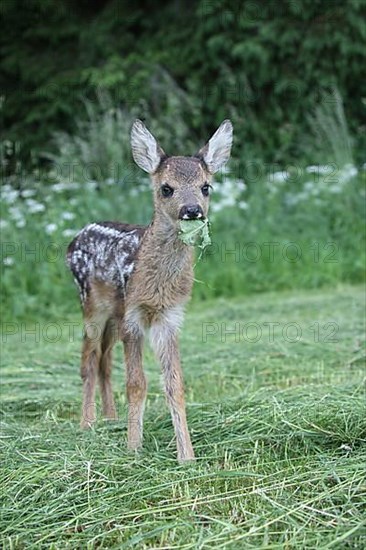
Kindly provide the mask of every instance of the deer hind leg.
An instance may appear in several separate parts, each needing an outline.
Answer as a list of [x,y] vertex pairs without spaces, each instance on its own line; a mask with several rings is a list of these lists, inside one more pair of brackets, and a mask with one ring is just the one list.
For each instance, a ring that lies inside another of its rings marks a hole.
[[100,390],[101,391],[102,407],[103,416],[108,419],[115,420],[118,418],[114,399],[111,381],[112,365],[112,353],[113,347],[116,341],[116,327],[112,320],[109,320],[106,324],[101,343],[101,354],[98,373]]
[[147,391],[147,384],[145,375],[143,371],[142,360],[143,337],[141,333],[137,335],[127,335],[124,339],[124,348],[126,372],[126,389],[128,404],[128,448],[131,450],[136,450],[142,446],[143,430],[143,419],[144,409]]
[[81,423],[81,428],[89,428],[96,420],[96,407],[95,398],[96,384],[98,377],[100,378],[100,368],[103,354],[103,366],[108,363],[107,356],[103,352],[107,351],[109,342],[104,338],[108,321],[112,317],[114,300],[114,289],[98,281],[90,281],[90,291],[86,302],[84,306],[84,338],[82,354],[81,375],[83,386],[83,399]]
[[195,459],[194,453],[188,429],[185,407],[183,376],[180,364],[178,338],[174,327],[170,327],[162,323],[158,323],[152,326],[150,334],[152,346],[161,364],[164,380],[164,384],[166,397],[170,410],[176,438],[178,460],[181,462]]
[[96,336],[94,338],[91,333],[90,328],[86,324],[82,352],[81,371],[81,375],[83,387],[83,397],[81,419],[81,428],[89,428],[96,422],[96,410],[95,395],[97,376],[101,355],[101,339]]

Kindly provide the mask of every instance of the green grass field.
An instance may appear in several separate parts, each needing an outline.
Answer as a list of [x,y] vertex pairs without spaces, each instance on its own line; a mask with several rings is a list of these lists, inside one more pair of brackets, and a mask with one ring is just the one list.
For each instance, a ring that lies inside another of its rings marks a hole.
[[[176,462],[172,427],[161,389],[159,369],[149,348],[144,355],[149,384],[143,452],[135,456],[126,451],[126,415],[121,347],[116,347],[114,383],[121,419],[116,423],[99,422],[94,430],[85,434],[77,428],[82,386],[79,377],[80,324],[69,338],[70,321],[79,322],[78,316],[60,321],[60,327],[49,324],[7,327],[2,338],[2,424],[1,437],[2,517],[0,526],[4,548],[257,548],[343,548],[362,549],[366,547],[366,424],[364,322],[364,293],[361,287],[342,286],[337,289],[264,294],[251,297],[195,303],[189,306],[181,341],[188,407],[188,418],[198,462],[183,467]],[[24,330],[36,329],[35,335]]]

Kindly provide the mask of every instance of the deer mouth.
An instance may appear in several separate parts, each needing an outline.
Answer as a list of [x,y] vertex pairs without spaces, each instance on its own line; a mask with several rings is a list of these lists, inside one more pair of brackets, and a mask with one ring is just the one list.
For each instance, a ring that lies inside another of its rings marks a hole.
[[190,220],[203,219],[203,215],[200,213],[199,213],[195,216],[189,216],[188,214],[184,214],[180,219],[181,220]]
[[200,205],[196,204],[198,205],[186,205],[182,207],[179,213],[179,219],[182,220],[192,220],[203,219],[204,217],[203,211]]

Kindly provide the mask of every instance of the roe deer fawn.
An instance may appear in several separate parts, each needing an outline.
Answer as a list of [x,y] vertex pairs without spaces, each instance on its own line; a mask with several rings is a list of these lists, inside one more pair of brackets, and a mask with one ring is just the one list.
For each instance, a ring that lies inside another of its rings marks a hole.
[[151,175],[154,199],[154,213],[152,222],[148,227],[114,222],[92,223],[83,228],[68,247],[67,261],[79,288],[85,326],[81,366],[81,376],[83,385],[82,428],[90,427],[96,421],[95,391],[97,378],[101,392],[103,414],[108,418],[116,419],[116,411],[111,383],[111,354],[114,343],[119,339],[123,340],[125,359],[128,408],[128,448],[135,450],[142,445],[143,414],[147,385],[142,365],[142,351],[144,335],[149,332],[151,344],[162,368],[166,397],[170,410],[175,433],[179,461],[194,460],[194,455],[186,420],[183,380],[178,349],[178,331],[183,319],[184,306],[190,296],[193,280],[193,250],[178,238],[180,220],[204,218],[208,211],[210,183],[212,176],[229,159],[232,141],[232,123],[228,120],[224,121],[205,146],[194,157],[167,156],[154,138],[141,121],[135,120],[131,132],[131,142],[133,157],[138,166]]

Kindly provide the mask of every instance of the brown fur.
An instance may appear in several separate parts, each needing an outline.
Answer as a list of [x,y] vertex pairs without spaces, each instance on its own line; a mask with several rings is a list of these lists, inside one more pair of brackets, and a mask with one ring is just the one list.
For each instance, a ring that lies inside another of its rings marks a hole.
[[[187,205],[199,205],[203,216],[207,216],[209,199],[202,193],[202,187],[211,180],[212,176],[208,169],[209,162],[220,164],[220,155],[227,160],[227,148],[216,152],[214,139],[218,131],[203,151],[211,147],[207,161],[194,157],[167,157],[143,125],[137,121],[132,132],[132,144],[135,160],[144,169],[151,172],[154,195],[154,219],[148,228],[109,223],[102,224],[105,235],[114,228],[131,235],[135,227],[141,236],[141,241],[135,253],[133,270],[125,287],[114,282],[90,277],[86,280],[84,264],[73,264],[73,271],[79,285],[86,289],[86,296],[83,304],[85,328],[82,356],[81,375],[83,383],[83,402],[81,424],[83,428],[90,427],[96,420],[95,396],[96,384],[99,379],[104,416],[113,419],[117,418],[111,383],[112,347],[119,338],[124,342],[126,373],[126,389],[128,404],[128,448],[135,450],[142,445],[143,412],[147,389],[147,384],[142,365],[142,351],[145,333],[149,330],[151,344],[161,365],[167,402],[170,409],[176,437],[178,457],[181,461],[195,459],[186,419],[183,379],[178,348],[178,332],[183,316],[183,309],[190,296],[193,283],[193,250],[180,240],[178,235],[180,210]],[[85,243],[78,236],[69,247],[70,259],[74,253],[87,254]],[[173,196],[167,198],[162,195],[162,187],[165,183],[175,190]],[[230,131],[229,123],[223,123],[224,132]]]

